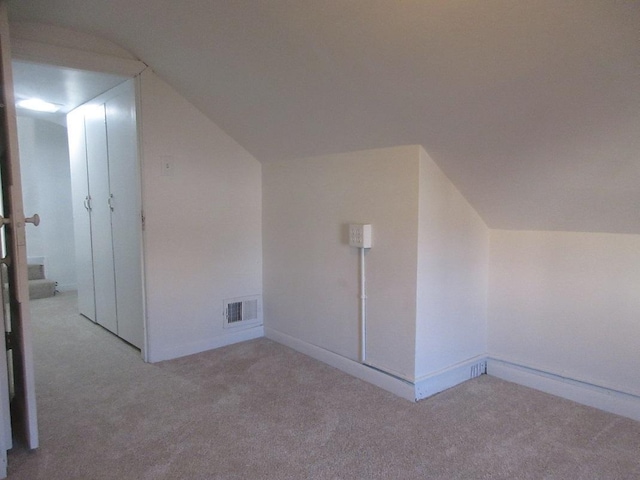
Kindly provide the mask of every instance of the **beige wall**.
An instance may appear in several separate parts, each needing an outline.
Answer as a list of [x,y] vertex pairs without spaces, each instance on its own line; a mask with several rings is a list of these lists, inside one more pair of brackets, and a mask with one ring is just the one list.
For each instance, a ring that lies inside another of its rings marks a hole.
[[640,332],[640,236],[590,233],[505,231],[493,230],[491,234],[491,261],[489,331],[489,356],[538,370],[635,395],[640,395],[640,358],[638,347]]
[[424,150],[420,148],[420,200],[417,281],[416,379],[424,377],[486,353],[486,327],[489,230],[477,213]]
[[[150,70],[146,70],[141,76],[141,100],[143,204],[146,221],[144,244],[146,279],[148,352],[150,360],[155,361],[205,350],[246,338],[239,330],[223,329],[223,298],[262,294],[261,218],[261,166],[253,157]],[[165,176],[161,165],[171,162],[171,174]],[[262,328],[254,328],[250,335],[262,335]]]
[[404,378],[412,379],[414,374],[418,191],[418,146],[409,146],[263,164],[263,202],[265,327],[354,360],[358,359],[359,347],[359,276],[358,249],[349,246],[346,232],[348,223],[371,223],[373,230],[373,247],[366,255],[367,299],[367,359],[369,363]]

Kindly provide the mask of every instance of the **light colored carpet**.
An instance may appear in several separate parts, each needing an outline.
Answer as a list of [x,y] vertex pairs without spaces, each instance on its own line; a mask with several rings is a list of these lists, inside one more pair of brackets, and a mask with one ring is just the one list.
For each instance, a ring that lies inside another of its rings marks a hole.
[[9,456],[9,479],[506,479],[640,479],[640,423],[499,380],[485,375],[415,405],[264,338],[160,364],[143,364],[137,351],[76,314],[73,294],[67,293],[32,302],[41,446],[36,452],[13,451]]

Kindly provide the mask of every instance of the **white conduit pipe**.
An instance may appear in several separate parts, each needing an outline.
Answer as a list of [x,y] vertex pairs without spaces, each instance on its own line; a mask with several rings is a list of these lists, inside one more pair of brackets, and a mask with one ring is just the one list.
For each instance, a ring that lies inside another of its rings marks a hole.
[[365,264],[365,248],[360,248],[360,320],[361,338],[360,359],[361,363],[365,363],[366,357],[366,297]]

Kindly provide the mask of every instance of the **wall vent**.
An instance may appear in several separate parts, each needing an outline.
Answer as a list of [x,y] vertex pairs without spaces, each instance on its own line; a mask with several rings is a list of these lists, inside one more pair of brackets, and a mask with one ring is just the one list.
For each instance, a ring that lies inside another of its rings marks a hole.
[[485,361],[481,361],[471,366],[470,377],[471,378],[475,378],[480,376],[481,375],[486,374],[487,362]]
[[224,308],[223,315],[225,328],[253,325],[262,323],[261,305],[260,296],[249,296],[227,299],[224,300]]

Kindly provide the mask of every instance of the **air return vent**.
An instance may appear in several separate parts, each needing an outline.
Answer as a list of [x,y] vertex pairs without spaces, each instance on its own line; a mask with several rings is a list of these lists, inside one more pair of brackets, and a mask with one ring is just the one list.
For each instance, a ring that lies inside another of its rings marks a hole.
[[224,300],[224,324],[225,328],[252,325],[261,323],[261,307],[260,296],[250,296],[228,299]]
[[470,377],[471,378],[475,378],[481,375],[486,374],[487,368],[487,362],[485,361],[481,361],[471,366]]

